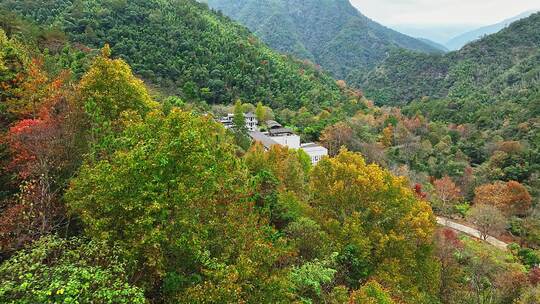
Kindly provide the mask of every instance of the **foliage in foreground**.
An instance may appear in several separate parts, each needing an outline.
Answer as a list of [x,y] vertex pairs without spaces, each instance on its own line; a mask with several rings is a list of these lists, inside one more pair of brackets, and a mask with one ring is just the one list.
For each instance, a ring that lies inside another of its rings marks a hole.
[[10,259],[0,265],[0,302],[5,303],[129,303],[146,304],[143,290],[128,283],[131,275],[126,271],[126,262],[120,257],[118,248],[112,247],[100,242],[87,241],[80,239],[73,239],[67,240],[53,236],[49,236],[41,239],[28,248],[20,251]]

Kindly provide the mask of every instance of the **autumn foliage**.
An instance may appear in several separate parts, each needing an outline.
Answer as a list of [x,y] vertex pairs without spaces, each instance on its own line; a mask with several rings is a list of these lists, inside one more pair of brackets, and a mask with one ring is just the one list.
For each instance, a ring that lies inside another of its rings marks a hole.
[[[100,302],[167,303],[269,303],[456,304],[471,299],[479,303],[514,303],[526,285],[539,285],[536,251],[529,249],[528,263],[522,263],[510,252],[498,252],[480,240],[472,240],[450,229],[438,229],[434,212],[458,211],[487,238],[509,230],[522,240],[539,240],[538,223],[531,215],[532,198],[527,189],[536,190],[528,159],[536,160],[528,144],[503,138],[478,147],[473,143],[486,141],[486,134],[469,124],[430,122],[423,116],[393,108],[377,108],[358,91],[334,105],[332,96],[305,98],[325,92],[313,87],[308,95],[285,94],[291,78],[270,72],[278,62],[267,56],[252,60],[263,66],[250,67],[246,56],[240,61],[213,69],[194,70],[187,62],[158,69],[185,75],[166,84],[173,89],[151,93],[123,59],[114,58],[123,45],[105,46],[101,52],[83,47],[89,54],[74,53],[72,44],[51,53],[25,47],[0,32],[0,260],[0,303]],[[331,153],[314,166],[306,152],[276,145],[268,149],[250,140],[242,117],[247,107],[256,112],[259,120],[275,119],[299,132],[305,141],[318,139]],[[209,102],[231,102],[239,96],[260,96],[257,106],[239,101],[235,105],[237,137],[206,113]],[[139,6],[129,1],[113,1],[114,10],[101,10],[106,15],[127,5],[137,11],[153,4],[179,9],[187,24],[182,33],[199,23],[194,13],[207,7],[191,5],[189,1],[141,1]],[[200,35],[209,33],[202,27],[196,36],[180,41],[182,48],[199,41],[219,39],[219,48],[228,38]],[[267,78],[286,87],[276,95],[260,86]],[[90,0],[73,9],[83,16],[86,9],[110,3]],[[247,44],[234,45],[233,50],[259,47],[256,37],[250,36]],[[83,36],[102,36],[103,30],[86,26]],[[291,105],[300,110],[282,109],[275,113],[264,105]],[[142,71],[147,62],[133,67],[158,82],[165,78],[151,77],[152,70]],[[349,91],[344,81],[331,82],[342,93]],[[208,53],[195,52],[189,58],[206,61]],[[296,66],[306,78],[314,75],[307,66]],[[157,9],[148,21],[163,24]],[[252,67],[261,78],[241,76]],[[7,1],[22,6],[34,1]],[[469,205],[475,186],[476,190],[472,210]],[[240,92],[254,86],[258,92]],[[161,96],[174,91],[180,96]],[[212,81],[207,83],[205,74],[211,74]],[[307,91],[304,84],[297,91]]]
[[42,59],[34,59],[27,63],[24,79],[19,82],[18,88],[12,87],[16,95],[12,95],[5,103],[7,113],[15,120],[1,137],[1,142],[5,147],[8,156],[2,164],[4,172],[11,174],[14,188],[19,188],[19,193],[5,201],[5,211],[0,216],[0,240],[3,251],[16,249],[28,242],[59,229],[66,223],[67,218],[64,207],[60,200],[66,181],[80,156],[75,147],[77,134],[76,121],[76,109],[70,99],[70,73],[65,71],[59,73],[54,77],[49,77],[43,68]]
[[515,181],[510,181],[508,182],[497,182],[480,186],[475,191],[475,197],[474,202],[477,204],[485,204],[495,206],[507,215],[525,215],[531,206],[532,202],[531,196],[525,187],[521,184]]
[[435,198],[433,199],[437,202],[440,202],[441,209],[447,212],[449,207],[458,202],[462,197],[461,190],[454,182],[449,176],[444,176],[443,178],[435,180],[433,183],[434,189],[434,194]]
[[328,127],[322,132],[320,140],[323,144],[329,151],[329,155],[334,156],[338,153],[341,148],[349,143],[352,137],[353,133],[352,129],[347,125],[343,123],[339,123]]

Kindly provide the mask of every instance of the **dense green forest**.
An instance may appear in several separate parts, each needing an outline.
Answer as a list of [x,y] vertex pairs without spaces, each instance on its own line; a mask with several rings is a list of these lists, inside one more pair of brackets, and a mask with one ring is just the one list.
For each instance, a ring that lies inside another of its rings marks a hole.
[[[483,181],[517,181],[526,183],[538,203],[538,181],[540,174],[540,41],[540,13],[513,24],[500,32],[467,45],[459,51],[443,55],[426,55],[404,51],[397,52],[366,76],[364,94],[382,104],[401,105],[406,118],[422,117],[434,122],[433,127],[437,126],[439,134],[447,134],[452,157],[442,163],[448,165],[460,162],[470,167]],[[434,174],[432,165],[427,171],[432,176],[453,175],[455,180],[460,176],[448,170]],[[421,160],[416,165],[407,160],[406,164],[426,172]],[[420,142],[424,136],[409,128],[412,134],[420,135]],[[429,136],[431,143],[437,145],[438,141]],[[440,158],[443,154],[438,153],[436,157]]]
[[113,55],[124,59],[131,65],[136,73],[153,84],[190,100],[200,99],[210,103],[229,103],[238,98],[253,101],[261,101],[275,108],[287,107],[297,109],[303,106],[317,108],[336,104],[343,100],[343,96],[333,79],[314,66],[274,52],[263,44],[246,29],[217,14],[211,13],[205,5],[189,0],[169,1],[161,0],[143,1],[107,0],[85,1],[61,0],[35,1],[1,0],[1,6],[26,17],[42,26],[50,26],[66,33],[71,41],[93,48],[98,48],[109,42]]
[[[194,1],[170,0],[130,1],[115,0],[89,1],[0,1],[0,229],[0,303],[205,303],[534,304],[540,302],[540,247],[538,107],[521,108],[510,106],[534,101],[535,88],[523,87],[521,99],[502,100],[504,108],[487,112],[482,99],[458,99],[477,104],[484,120],[451,122],[472,113],[445,106],[449,99],[415,101],[403,110],[375,106],[362,95],[311,66],[271,51],[243,28]],[[239,98],[236,111],[259,111],[298,131],[307,140],[320,139],[332,156],[313,166],[304,153],[277,146],[267,151],[258,143],[244,143],[237,134],[216,123],[212,116],[232,112],[226,107]],[[468,223],[511,244],[503,250],[436,225],[435,213]],[[212,79],[227,83],[225,91],[205,90]],[[263,57],[276,68],[268,70],[254,68]],[[165,39],[172,31],[191,39]],[[220,73],[209,77],[205,72],[221,64]],[[520,79],[530,79],[527,73],[515,72]],[[181,74],[168,74],[176,66]],[[539,65],[530,61],[531,72]]]
[[[263,44],[245,28],[209,10],[206,5],[190,0],[168,1],[59,1],[22,1],[1,0],[1,7],[25,17],[21,22],[34,22],[77,46],[85,48],[98,48],[107,43],[111,44],[112,54],[127,61],[139,76],[151,83],[154,93],[165,96],[176,95],[184,100],[203,106],[217,104],[229,104],[238,99],[253,103],[262,102],[286,117],[299,116],[295,125],[308,139],[315,140],[324,127],[352,114],[363,106],[361,94],[336,81],[316,66],[273,51]],[[321,118],[311,125],[301,123],[304,116]],[[302,115],[290,115],[291,110]]]
[[514,101],[532,110],[539,107],[525,102],[538,101],[539,79],[539,59],[540,33],[538,29],[540,25],[540,14],[538,13],[514,23],[502,31],[466,45],[461,50],[443,55],[428,55],[402,50],[395,51],[383,63],[359,80],[366,95],[381,104],[390,105],[401,105],[424,97],[460,100],[466,99],[484,103],[492,103],[501,100]]
[[312,0],[308,1],[274,0],[208,0],[209,5],[245,25],[266,43],[277,50],[310,60],[320,65],[326,70],[330,72],[338,79],[349,81],[355,75],[361,75],[385,59],[390,50],[400,48],[429,53],[439,53],[440,50],[420,40],[402,34],[385,27],[371,20],[363,15],[346,0]]

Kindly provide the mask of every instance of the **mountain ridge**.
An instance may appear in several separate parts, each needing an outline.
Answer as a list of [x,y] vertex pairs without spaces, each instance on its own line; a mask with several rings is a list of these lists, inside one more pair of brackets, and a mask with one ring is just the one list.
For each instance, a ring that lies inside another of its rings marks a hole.
[[438,49],[441,51],[445,52],[449,52],[450,50],[444,45],[434,41],[427,38],[419,37],[417,37],[417,39]]
[[227,0],[208,0],[207,3],[214,9],[220,11],[245,25],[270,46],[280,51],[292,54],[301,58],[311,60],[320,65],[337,78],[347,80],[352,73],[365,72],[384,59],[389,51],[396,48],[404,48],[429,53],[438,53],[439,49],[419,40],[400,33],[377,23],[365,16],[347,0],[301,1],[266,0],[262,1],[246,0],[237,1]]
[[[536,13],[527,18],[520,20],[498,33],[487,36],[480,40],[469,43],[460,50],[451,52],[444,55],[429,55],[405,51],[397,51],[391,54],[385,61],[359,81],[367,96],[380,104],[406,104],[413,100],[428,96],[434,98],[454,97],[459,98],[481,95],[488,99],[497,99],[509,90],[520,94],[524,92],[520,84],[535,91],[535,76],[538,71],[538,63],[535,58],[540,53],[540,33],[536,30],[540,25],[540,13]],[[522,74],[518,69],[526,69],[529,73]]]

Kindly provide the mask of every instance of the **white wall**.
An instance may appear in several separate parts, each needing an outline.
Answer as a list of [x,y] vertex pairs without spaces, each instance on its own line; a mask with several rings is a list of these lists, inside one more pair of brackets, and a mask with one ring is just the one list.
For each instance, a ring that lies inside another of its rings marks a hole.
[[283,146],[286,146],[292,149],[299,149],[300,147],[300,136],[296,135],[293,135],[289,136],[272,136],[271,139],[275,141],[279,144]]
[[323,157],[328,155],[328,150],[325,148],[321,146],[311,146],[309,147],[303,147],[302,150],[303,150],[310,156],[311,160],[314,165],[318,163]]

